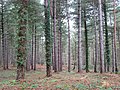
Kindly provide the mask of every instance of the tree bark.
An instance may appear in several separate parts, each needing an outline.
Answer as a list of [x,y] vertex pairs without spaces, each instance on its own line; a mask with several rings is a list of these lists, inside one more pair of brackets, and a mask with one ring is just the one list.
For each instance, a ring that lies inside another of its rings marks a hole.
[[72,71],[70,70],[71,68],[71,59],[70,56],[71,58],[70,54],[71,52],[70,45],[70,20],[69,22],[70,17],[69,13],[68,0],[66,0],[66,8],[67,20],[68,32],[68,72]]
[[96,20],[96,14],[94,9],[94,24],[95,36],[95,55],[94,68],[94,72],[97,72],[97,68],[98,56],[98,34],[97,27],[95,26],[97,26],[96,22],[97,18]]
[[37,55],[36,57],[37,52],[35,51],[37,51],[37,47],[35,46],[37,46],[37,42],[36,33],[37,33],[36,29],[36,25],[34,25],[34,30],[35,28],[34,32],[35,30],[34,40],[35,38],[34,42],[35,40],[34,50],[35,48],[34,53],[34,70],[36,70],[36,59]]
[[87,21],[86,14],[86,10],[84,5],[84,23],[85,35],[85,46],[86,52],[85,50],[86,54],[86,72],[89,72],[89,67],[88,54],[88,48],[89,50],[88,43],[88,35],[87,26],[86,19]]
[[8,35],[6,35],[6,42],[5,40],[6,46],[5,44],[6,48],[6,69],[9,69],[9,46]]
[[78,72],[81,72],[82,70],[82,52],[81,41],[82,39],[81,37],[82,33],[81,35],[82,30],[81,25],[81,0],[78,0]]
[[24,79],[25,77],[25,68],[24,63],[26,60],[26,34],[27,26],[26,28],[27,22],[27,21],[25,17],[27,15],[26,11],[27,13],[27,6],[28,0],[21,0],[20,2],[22,5],[20,8],[18,12],[20,20],[19,19],[19,23],[18,21],[20,27],[19,28],[18,37],[19,37],[18,41],[18,45],[17,50],[18,51],[17,58],[17,75],[16,80]]
[[5,38],[4,25],[4,13],[3,15],[4,11],[4,2],[5,1],[1,0],[2,4],[1,7],[2,11],[1,16],[1,23],[2,35],[2,53],[3,65],[3,69],[6,70],[6,65],[5,52]]
[[[2,64],[2,59],[3,61],[2,56],[2,30],[0,30],[0,34],[1,32],[0,37],[0,59],[1,57],[0,62],[0,67]],[[1,20],[2,23],[2,18]],[[2,13],[1,16],[2,17]],[[2,8],[2,7],[1,6],[1,8]],[[2,27],[2,24],[1,25]]]
[[53,0],[53,20],[54,18],[53,22],[53,26],[54,38],[54,71],[57,72],[58,71],[58,67],[57,62],[58,62],[57,55],[57,48],[56,41],[57,43],[56,37],[57,39],[56,34],[56,0]]
[[117,53],[116,40],[116,12],[115,8],[116,4],[116,0],[114,0],[114,12],[113,10],[114,16],[114,51],[115,55],[114,53],[115,57],[115,73],[119,72],[118,71],[117,58]]
[[100,43],[100,73],[103,73],[104,71],[104,46],[103,43],[104,45],[103,36],[103,28],[102,19],[103,21],[102,14],[102,5],[101,0],[99,0],[99,29]]
[[114,46],[114,35],[112,35],[112,72],[115,72],[115,59]]
[[46,0],[44,1],[45,5],[45,39],[46,49],[45,47],[46,51],[46,69],[47,77],[50,77],[52,75],[51,72],[51,54],[52,56],[51,51],[51,36],[50,32],[51,34],[50,27],[50,4],[49,0]]
[[[106,4],[106,0],[104,0],[104,5],[103,3],[104,8],[104,12],[105,24],[105,66],[107,66],[107,70],[109,73],[110,63],[110,56],[109,43],[108,35],[108,31],[107,27],[108,29],[107,22],[107,17]],[[104,69],[106,72],[106,67]]]
[[33,68],[34,64],[33,66],[34,60],[34,26],[32,24],[32,53],[31,64],[31,68],[33,71]]
[[61,20],[60,23],[60,71],[62,71],[62,63],[63,65],[62,58],[62,35],[61,24]]

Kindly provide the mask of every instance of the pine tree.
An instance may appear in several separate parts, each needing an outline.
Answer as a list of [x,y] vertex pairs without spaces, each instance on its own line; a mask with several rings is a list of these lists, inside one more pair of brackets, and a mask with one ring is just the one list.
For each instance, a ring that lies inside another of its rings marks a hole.
[[46,69],[47,77],[50,77],[52,75],[51,72],[51,37],[50,32],[51,34],[50,29],[50,0],[46,0],[44,1],[45,5],[45,42],[46,48],[45,46],[46,52]]
[[110,63],[110,54],[109,45],[108,32],[107,19],[107,15],[106,4],[106,0],[104,0],[103,7],[104,5],[104,11],[105,25],[105,69],[104,69],[106,72],[106,64],[107,66],[107,70],[109,73]]
[[57,72],[58,70],[58,64],[57,61],[58,63],[57,54],[57,42],[56,37],[57,39],[56,33],[57,35],[56,30],[56,0],[53,0],[53,25],[54,39],[54,71]]
[[104,71],[104,48],[103,35],[103,28],[102,19],[103,21],[102,14],[102,5],[101,0],[98,1],[99,5],[99,29],[100,43],[100,73],[103,73]]
[[66,0],[66,11],[67,21],[68,33],[68,72],[70,72],[71,64],[71,59],[70,56],[71,58],[70,52],[71,54],[70,43],[70,19],[69,21],[70,17],[68,4],[68,0]]
[[116,12],[115,8],[116,4],[116,0],[113,0],[114,6],[114,34],[113,32],[114,36],[114,50],[115,60],[114,64],[115,62],[115,73],[119,72],[118,71],[117,58],[117,52],[116,39]]
[[82,39],[81,34],[81,29],[82,31],[81,26],[81,0],[78,0],[78,72],[81,72],[82,70],[82,56],[81,43],[81,37]]
[[84,23],[85,35],[85,47],[86,51],[85,49],[86,55],[86,72],[89,72],[89,67],[88,54],[88,48],[89,50],[88,43],[88,36],[87,25],[86,20],[87,22],[86,13],[86,6],[85,8],[86,5],[84,3]]
[[24,79],[25,77],[25,68],[24,63],[26,60],[26,34],[27,26],[26,28],[27,22],[27,21],[25,17],[27,14],[27,6],[28,0],[21,0],[19,1],[21,4],[20,8],[18,12],[19,16],[19,22],[18,20],[19,24],[18,39],[18,45],[17,49],[18,53],[17,58],[17,75],[16,80]]
[[94,72],[97,72],[97,68],[98,56],[98,34],[97,27],[97,23],[96,19],[97,21],[96,17],[97,19],[96,14],[96,9],[94,9],[94,25],[95,31],[94,29],[95,33],[95,55],[94,68]]

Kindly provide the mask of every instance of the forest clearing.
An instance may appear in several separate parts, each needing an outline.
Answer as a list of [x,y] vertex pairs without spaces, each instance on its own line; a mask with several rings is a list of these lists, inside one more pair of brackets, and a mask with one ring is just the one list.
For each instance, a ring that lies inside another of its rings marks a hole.
[[[73,71],[69,73],[65,70],[63,72],[53,73],[54,74],[50,77],[46,77],[45,70],[45,66],[37,65],[37,70],[35,71],[26,72],[26,79],[22,80],[18,82],[15,79],[16,73],[15,68],[13,69],[4,71],[0,69],[0,90],[120,90],[120,74],[104,73],[104,74],[89,72],[90,73],[81,72],[83,73],[78,73],[74,71]],[[64,67],[64,69],[68,69],[65,67]]]

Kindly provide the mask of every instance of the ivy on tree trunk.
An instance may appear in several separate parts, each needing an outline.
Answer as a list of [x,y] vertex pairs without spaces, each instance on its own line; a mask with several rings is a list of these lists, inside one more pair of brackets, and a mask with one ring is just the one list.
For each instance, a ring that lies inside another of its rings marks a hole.
[[24,63],[26,60],[26,34],[27,26],[26,28],[27,22],[26,18],[27,12],[27,4],[28,0],[22,0],[20,1],[21,5],[19,11],[18,10],[19,20],[18,22],[19,24],[18,39],[18,43],[17,52],[18,50],[17,57],[17,75],[16,80],[24,79],[25,77],[25,68]]
[[50,0],[45,0],[44,4],[45,2],[45,41],[46,49],[45,47],[46,51],[46,69],[47,77],[50,77],[51,75],[51,47],[52,49],[51,44],[51,37],[50,24],[50,7],[49,3],[50,5]]

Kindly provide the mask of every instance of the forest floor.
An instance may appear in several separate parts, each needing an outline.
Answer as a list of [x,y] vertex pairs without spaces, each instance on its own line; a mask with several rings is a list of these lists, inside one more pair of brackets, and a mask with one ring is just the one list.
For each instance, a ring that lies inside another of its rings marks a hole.
[[19,82],[15,80],[16,72],[15,68],[9,69],[11,70],[7,70],[3,71],[0,67],[0,90],[120,90],[120,74],[116,74],[106,73],[102,74],[90,72],[88,73],[82,72],[84,73],[77,73],[73,71],[72,70],[69,74],[66,69],[62,72],[56,73],[52,73],[52,76],[50,77],[46,77],[45,70],[45,66],[39,66],[41,65],[37,66],[37,70],[36,71],[32,71],[26,72],[26,79],[24,80],[19,81]]

